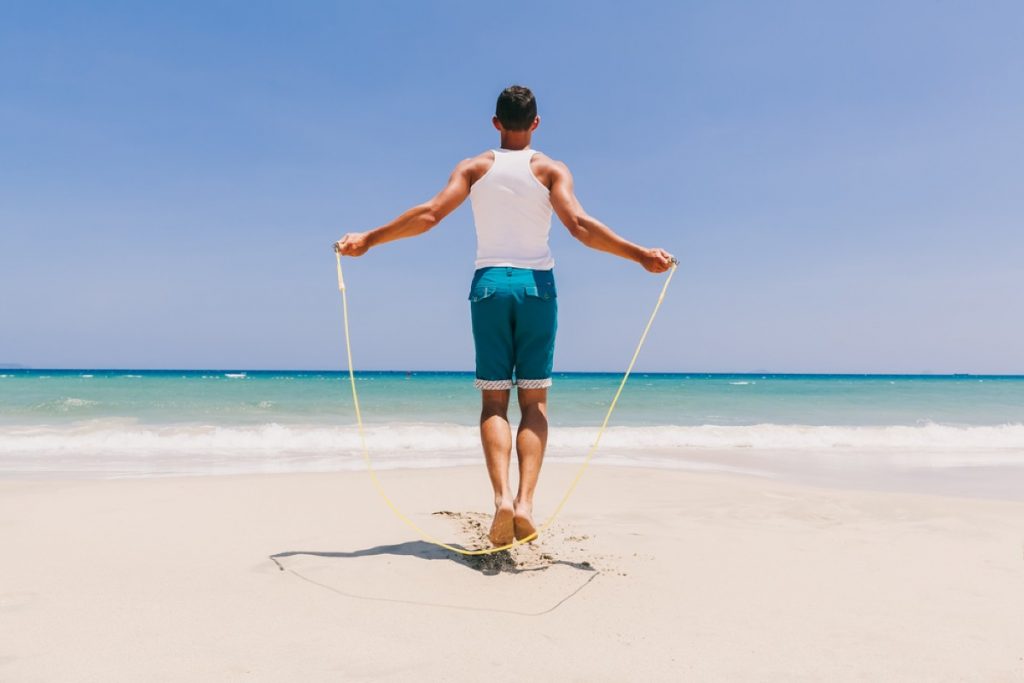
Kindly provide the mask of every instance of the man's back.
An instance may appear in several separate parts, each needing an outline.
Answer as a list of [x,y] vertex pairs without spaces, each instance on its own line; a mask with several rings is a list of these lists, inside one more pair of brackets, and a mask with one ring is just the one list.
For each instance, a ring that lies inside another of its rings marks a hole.
[[530,148],[515,150],[501,148],[484,153],[491,159],[489,168],[471,185],[470,194],[477,237],[477,250],[475,268],[502,266],[545,270],[553,268],[554,262],[548,243],[551,224],[552,207],[549,199],[550,191],[537,177],[532,170],[532,159],[540,153]]

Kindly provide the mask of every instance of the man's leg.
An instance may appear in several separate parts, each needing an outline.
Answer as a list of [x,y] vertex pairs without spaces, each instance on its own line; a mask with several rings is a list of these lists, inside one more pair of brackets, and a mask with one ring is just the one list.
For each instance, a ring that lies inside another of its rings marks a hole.
[[535,389],[526,389],[518,388],[518,399],[521,411],[521,419],[517,434],[516,443],[520,475],[518,492],[514,502],[514,531],[516,539],[521,539],[533,534],[536,529],[533,519],[533,499],[545,450],[548,432],[547,403],[547,388]]
[[495,546],[511,543],[513,539],[513,518],[514,504],[509,482],[509,469],[512,445],[511,430],[507,415],[510,396],[510,390],[482,390],[482,409],[480,423],[480,433],[488,471],[493,490],[496,511],[489,535],[491,541]]

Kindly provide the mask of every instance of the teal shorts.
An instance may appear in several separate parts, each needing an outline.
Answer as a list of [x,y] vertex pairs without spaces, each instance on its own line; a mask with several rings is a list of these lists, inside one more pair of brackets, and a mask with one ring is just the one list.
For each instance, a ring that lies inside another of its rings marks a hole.
[[475,271],[469,296],[476,358],[475,388],[491,390],[510,389],[514,382],[523,390],[550,387],[557,325],[557,299],[553,270],[537,270],[500,266],[480,268]]

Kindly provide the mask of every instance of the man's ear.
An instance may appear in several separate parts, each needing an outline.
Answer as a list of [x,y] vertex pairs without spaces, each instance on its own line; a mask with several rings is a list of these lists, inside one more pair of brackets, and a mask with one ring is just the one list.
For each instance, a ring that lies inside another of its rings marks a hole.
[[496,130],[503,132],[503,128],[501,123],[497,116],[492,117],[492,124]]
[[529,130],[532,131],[536,129],[539,125],[541,120],[539,116],[536,116]]

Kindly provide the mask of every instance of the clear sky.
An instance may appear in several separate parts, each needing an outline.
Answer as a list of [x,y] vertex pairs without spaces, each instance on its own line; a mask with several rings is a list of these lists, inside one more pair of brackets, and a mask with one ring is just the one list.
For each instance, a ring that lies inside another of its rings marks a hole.
[[[331,243],[345,232],[374,228],[439,190],[457,161],[499,144],[490,121],[497,92],[515,82],[535,90],[542,120],[532,146],[570,164],[585,208],[633,241],[674,251],[682,262],[638,367],[650,371],[929,372],[1024,373],[1024,4],[1017,2],[621,2],[444,2],[278,3],[6,2],[0,11],[0,362],[42,367],[203,368],[343,368],[344,349]],[[346,261],[357,367],[367,369],[473,369],[467,296],[476,241],[468,202],[433,231]],[[556,221],[551,229],[561,312],[555,370],[623,370],[661,285],[661,277],[576,243]]]

